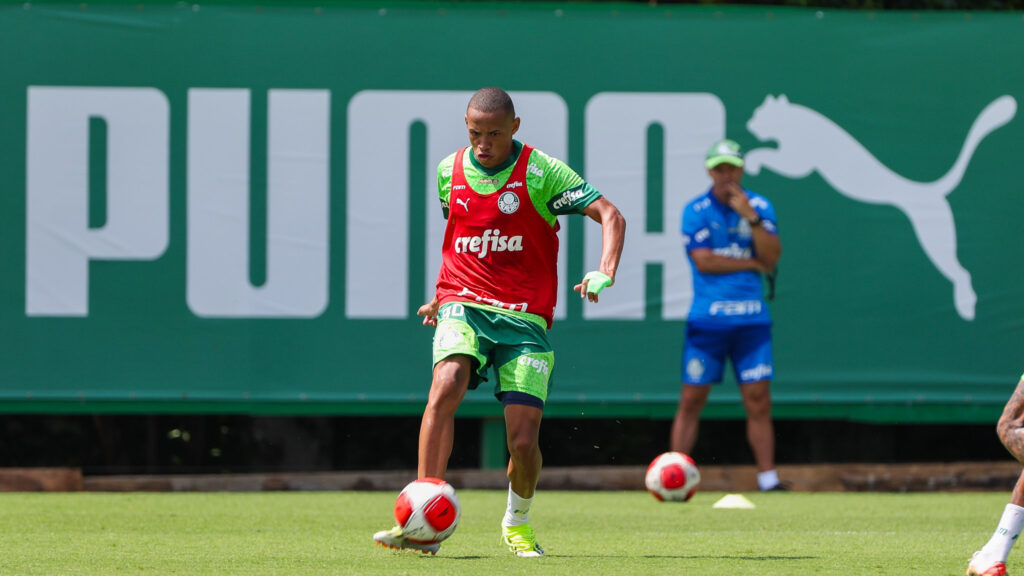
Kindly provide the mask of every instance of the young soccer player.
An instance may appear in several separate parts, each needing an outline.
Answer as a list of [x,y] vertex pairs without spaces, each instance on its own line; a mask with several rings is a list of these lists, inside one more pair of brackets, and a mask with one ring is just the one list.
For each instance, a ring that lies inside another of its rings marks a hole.
[[[613,284],[624,241],[625,221],[616,207],[564,163],[514,139],[520,123],[509,95],[499,88],[484,88],[472,95],[465,118],[470,145],[444,159],[438,167],[438,188],[443,214],[447,221],[435,298],[417,310],[425,325],[436,326],[433,344],[433,377],[419,435],[418,476],[444,478],[454,439],[454,414],[468,390],[489,379],[488,370],[494,368],[494,394],[503,404],[509,453],[507,509],[501,524],[503,542],[519,557],[541,557],[544,553],[528,520],[542,464],[538,432],[556,361],[548,336],[556,298],[557,214],[583,214],[602,225],[602,253],[598,269],[587,273],[574,289],[591,302],[598,302],[600,291]],[[377,544],[392,548],[407,548],[436,553],[440,546],[410,542],[397,527],[374,534]]]

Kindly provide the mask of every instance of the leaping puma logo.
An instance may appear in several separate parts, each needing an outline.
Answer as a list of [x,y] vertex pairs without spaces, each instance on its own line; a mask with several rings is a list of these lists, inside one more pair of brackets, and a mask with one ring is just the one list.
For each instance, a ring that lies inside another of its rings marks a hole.
[[468,198],[463,199],[459,198],[461,199],[456,199],[456,204],[462,205],[468,213],[468,203],[470,199]]
[[1017,105],[1015,99],[1007,95],[997,98],[982,111],[972,125],[954,164],[946,174],[934,182],[918,182],[907,179],[887,168],[845,130],[815,110],[789,102],[785,95],[769,96],[755,111],[746,128],[761,140],[778,142],[778,148],[760,148],[750,151],[745,157],[745,171],[756,176],[763,167],[790,178],[803,178],[816,171],[837,191],[854,200],[874,204],[889,204],[901,210],[910,220],[917,239],[934,266],[953,284],[955,309],[964,320],[974,320],[977,296],[972,286],[970,273],[961,265],[957,257],[956,230],[952,211],[946,197],[959,184],[978,145],[988,134],[1009,122],[1015,116]]

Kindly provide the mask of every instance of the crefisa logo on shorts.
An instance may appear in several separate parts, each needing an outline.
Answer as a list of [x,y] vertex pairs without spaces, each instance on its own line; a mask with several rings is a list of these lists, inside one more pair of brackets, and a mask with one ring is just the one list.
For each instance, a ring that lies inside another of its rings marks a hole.
[[525,355],[519,357],[518,363],[519,365],[531,368],[541,375],[550,375],[549,362],[543,359]]
[[518,210],[520,203],[518,196],[513,192],[508,191],[500,195],[498,199],[498,207],[504,214],[512,214]]

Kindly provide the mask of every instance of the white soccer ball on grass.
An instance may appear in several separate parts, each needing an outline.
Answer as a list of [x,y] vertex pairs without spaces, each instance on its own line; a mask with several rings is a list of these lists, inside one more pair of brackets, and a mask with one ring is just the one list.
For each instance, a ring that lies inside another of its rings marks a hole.
[[397,497],[394,509],[395,518],[405,537],[417,544],[436,544],[448,538],[455,530],[461,515],[461,506],[453,487],[443,480],[435,478],[421,478],[408,484]]
[[696,491],[700,481],[700,472],[694,460],[689,456],[680,452],[665,452],[656,457],[650,464],[646,473],[645,484],[649,492],[660,501],[688,501]]

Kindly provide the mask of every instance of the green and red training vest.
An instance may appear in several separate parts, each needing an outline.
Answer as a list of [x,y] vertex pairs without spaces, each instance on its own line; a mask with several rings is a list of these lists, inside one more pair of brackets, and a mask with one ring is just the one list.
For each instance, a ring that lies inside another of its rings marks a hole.
[[451,181],[448,217],[442,251],[443,259],[437,282],[437,295],[440,306],[450,302],[475,302],[518,312],[525,312],[541,316],[551,328],[557,288],[558,223],[552,226],[538,212],[530,198],[527,182],[527,168],[533,148],[525,144],[509,177],[501,188],[491,194],[481,194],[471,188],[466,179],[463,167],[464,148],[455,155]]

